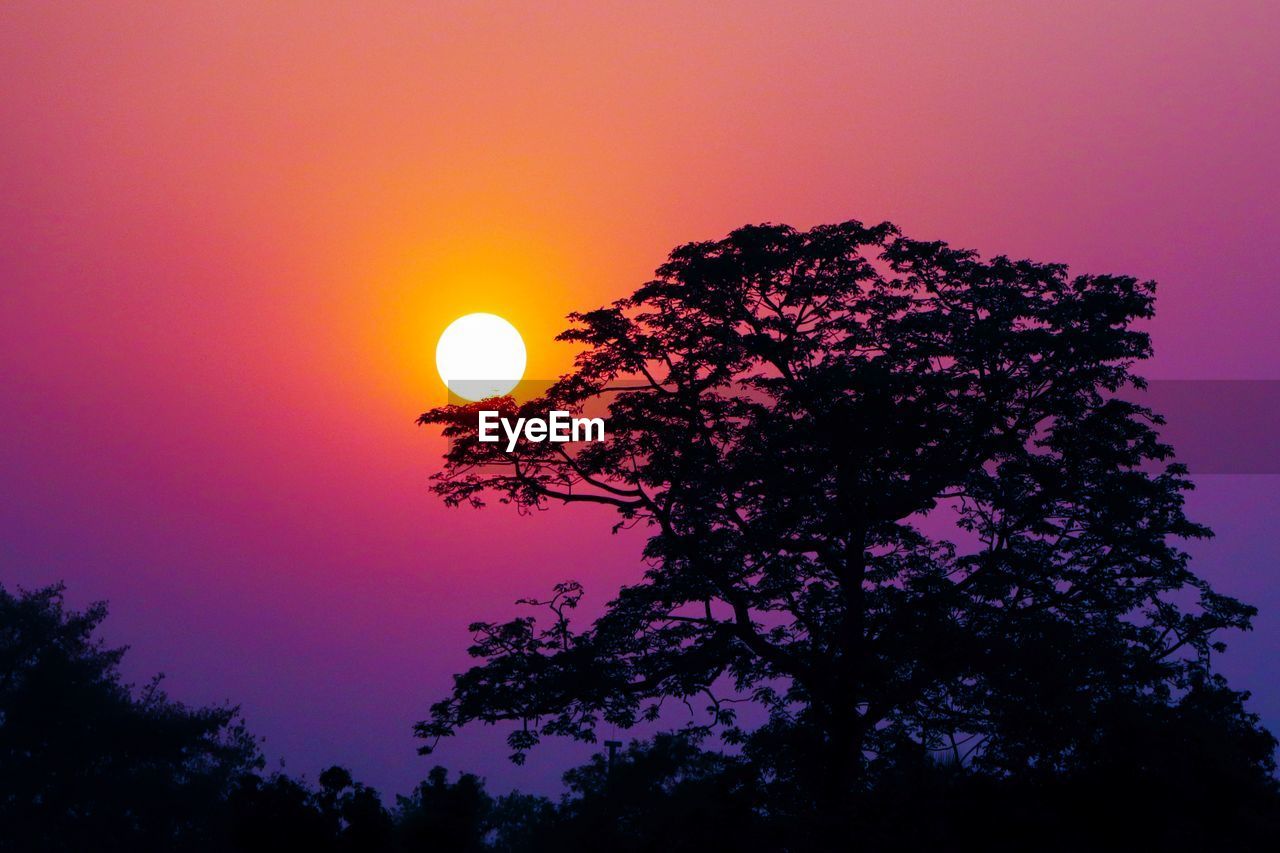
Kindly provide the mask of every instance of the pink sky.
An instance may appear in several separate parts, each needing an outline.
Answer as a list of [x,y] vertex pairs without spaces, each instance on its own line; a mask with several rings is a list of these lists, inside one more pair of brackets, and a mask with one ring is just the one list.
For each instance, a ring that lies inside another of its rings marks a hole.
[[[167,671],[173,695],[194,702],[237,700],[271,756],[306,774],[338,761],[380,788],[402,791],[427,772],[408,730],[465,663],[466,622],[510,613],[510,601],[568,577],[582,578],[596,603],[637,572],[635,537],[611,537],[590,511],[559,511],[523,519],[500,507],[480,513],[444,510],[425,490],[441,445],[412,419],[444,396],[430,359],[439,330],[460,313],[491,310],[514,321],[529,343],[531,376],[550,377],[566,368],[573,352],[550,341],[568,311],[604,303],[639,285],[676,242],[717,237],[743,222],[894,221],[913,236],[1161,281],[1151,377],[1279,379],[1280,9],[1275,3],[877,4],[337,4],[120,4],[0,5],[0,397],[5,422],[0,455],[0,579],[7,585],[67,580],[72,600],[111,599],[110,639],[133,644],[130,672]],[[1280,727],[1280,596],[1274,589],[1280,485],[1274,477],[1204,477],[1191,509],[1220,535],[1195,549],[1202,572],[1265,609],[1253,634],[1235,640],[1224,667],[1274,727]],[[439,762],[487,775],[495,787],[547,788],[582,748],[537,751],[526,769],[506,765],[502,731],[476,731],[440,752]]]

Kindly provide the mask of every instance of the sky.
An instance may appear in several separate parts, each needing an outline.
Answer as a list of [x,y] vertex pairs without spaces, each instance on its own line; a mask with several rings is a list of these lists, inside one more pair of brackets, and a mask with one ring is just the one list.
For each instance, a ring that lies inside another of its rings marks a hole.
[[[1159,280],[1152,378],[1280,380],[1278,209],[1280,186],[1280,6],[1269,2],[925,3],[121,3],[14,3],[0,6],[0,582],[29,587],[65,579],[71,602],[111,601],[106,637],[132,646],[126,669],[137,681],[163,670],[171,696],[190,703],[237,702],[274,764],[310,776],[336,762],[385,792],[406,792],[435,762],[485,775],[492,788],[554,791],[560,771],[591,753],[584,745],[536,750],[524,768],[507,764],[503,729],[470,730],[429,758],[417,757],[410,729],[465,665],[469,621],[510,616],[514,599],[578,577],[596,606],[638,573],[639,538],[611,533],[604,513],[575,507],[520,518],[510,509],[446,510],[427,490],[443,444],[413,419],[446,398],[432,362],[436,338],[453,318],[476,310],[504,315],[525,335],[531,378],[553,378],[571,366],[573,348],[552,342],[568,314],[629,294],[681,242],[717,238],[744,222],[894,221],[914,238]],[[1274,730],[1280,729],[1280,595],[1275,584],[1280,477],[1200,475],[1189,512],[1219,535],[1191,548],[1202,574],[1263,609],[1251,634],[1234,637],[1220,665]]]

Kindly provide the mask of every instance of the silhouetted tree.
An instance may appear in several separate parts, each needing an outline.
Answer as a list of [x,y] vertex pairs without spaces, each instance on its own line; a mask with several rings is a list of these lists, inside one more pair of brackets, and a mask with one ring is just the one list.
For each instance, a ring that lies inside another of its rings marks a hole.
[[261,775],[261,754],[232,707],[190,709],[165,697],[156,679],[140,690],[122,682],[118,667],[126,649],[107,647],[96,635],[107,610],[101,602],[79,612],[65,607],[61,585],[13,595],[0,585],[0,852],[73,851],[163,851],[269,853],[292,850],[320,853],[412,853],[420,851],[493,851],[511,853],[559,849],[559,810],[546,798],[517,793],[491,798],[480,779],[465,773],[452,784],[439,766],[391,813],[375,790],[355,780],[347,768],[333,766],[320,773],[317,786],[279,772]]
[[293,849],[323,853],[383,853],[394,850],[395,828],[392,817],[375,790],[355,781],[347,769],[335,765],[320,773],[318,790],[278,772],[266,778],[255,775],[245,775],[229,801],[230,848],[245,853],[274,853],[281,850]]
[[229,801],[228,826],[230,848],[243,853],[270,853],[282,850],[318,851],[335,851],[340,828],[337,816],[321,807],[317,793],[301,781],[279,772],[266,777],[247,775],[241,778]]
[[337,850],[355,853],[372,853],[391,849],[394,831],[392,816],[384,806],[377,791],[355,780],[347,769],[335,766],[321,772],[319,799],[322,810],[335,818],[338,825]]
[[[470,721],[512,721],[515,759],[548,734],[591,740],[601,720],[623,727],[655,716],[664,697],[696,700],[754,762],[769,762],[780,808],[809,809],[838,829],[852,802],[924,755],[946,753],[971,772],[1038,785],[1099,766],[1111,720],[1180,716],[1206,687],[1237,729],[1228,761],[1259,790],[1270,786],[1272,740],[1208,669],[1222,628],[1247,628],[1255,610],[1216,592],[1192,571],[1178,541],[1210,535],[1182,512],[1187,473],[1158,437],[1159,415],[1122,397],[1140,384],[1131,367],[1151,354],[1150,341],[1133,323],[1152,316],[1155,284],[1120,275],[1069,275],[1063,265],[995,258],[904,237],[895,226],[849,222],[800,232],[785,226],[744,227],[721,241],[681,245],[649,283],[607,308],[570,316],[576,325],[560,339],[585,345],[575,369],[539,399],[521,405],[510,399],[433,409],[420,422],[442,425],[451,442],[434,490],[452,505],[498,499],[528,510],[552,503],[590,503],[615,508],[620,525],[645,526],[647,570],[585,630],[575,630],[567,615],[583,593],[576,583],[554,590],[549,625],[532,617],[473,625],[480,665],[457,677],[455,688],[417,728],[428,746]],[[608,441],[576,445],[521,440],[514,450],[476,440],[477,410],[500,408],[508,418],[590,406],[608,402]],[[748,698],[766,708],[770,721],[753,732],[741,731],[727,698]]]
[[544,797],[526,794],[517,791],[496,798],[490,816],[492,828],[490,848],[497,853],[539,853],[563,850],[567,847],[558,826],[559,811],[551,801]]
[[624,851],[784,850],[786,840],[760,816],[765,801],[757,793],[755,770],[743,759],[700,749],[695,735],[662,733],[649,742],[634,742],[611,763],[599,754],[590,763],[565,773],[567,790],[553,834],[566,850],[601,849]]
[[449,783],[446,768],[437,766],[432,769],[427,778],[407,797],[397,797],[396,816],[400,846],[406,850],[444,850],[471,853],[487,850],[486,839],[492,827],[493,798],[485,792],[483,781],[472,774],[462,774],[456,783]]
[[130,851],[219,849],[224,825],[223,803],[237,777],[259,765],[258,750],[231,707],[188,708],[167,698],[156,679],[139,690],[122,682],[117,669],[125,649],[106,647],[94,634],[107,609],[100,603],[79,612],[65,607],[61,585],[14,594],[0,586],[0,851]]

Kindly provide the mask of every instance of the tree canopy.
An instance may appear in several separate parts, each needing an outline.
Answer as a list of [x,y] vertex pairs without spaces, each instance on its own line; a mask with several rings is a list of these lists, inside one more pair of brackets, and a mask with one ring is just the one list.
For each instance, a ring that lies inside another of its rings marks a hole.
[[[1182,542],[1210,534],[1183,514],[1188,475],[1159,437],[1160,415],[1125,397],[1143,384],[1133,367],[1152,353],[1139,322],[1153,315],[1155,283],[1120,275],[1070,275],[1065,265],[994,257],[906,237],[894,225],[850,222],[800,231],[783,225],[744,226],[721,240],[680,245],[647,284],[607,307],[574,315],[560,338],[583,346],[574,369],[535,401],[504,399],[432,409],[419,422],[441,426],[451,442],[433,488],[448,504],[482,506],[491,498],[524,509],[580,502],[615,508],[619,524],[646,530],[645,571],[584,628],[569,619],[583,588],[567,581],[539,603],[547,616],[475,623],[472,654],[480,659],[417,727],[426,751],[469,721],[514,723],[509,739],[517,760],[547,734],[592,740],[602,720],[624,728],[656,715],[666,699],[697,701],[726,739],[771,762],[772,776],[833,798],[864,790],[904,755],[945,753],[974,771],[1032,779],[1078,770],[1098,759],[1102,721],[1172,713],[1188,704],[1226,702],[1243,730],[1259,732],[1247,762],[1261,778],[1272,770],[1270,740],[1210,666],[1222,628],[1247,629],[1254,609],[1216,592],[1192,570]],[[512,417],[607,406],[608,441],[576,445],[521,441],[513,448],[474,440],[478,410],[497,408]],[[750,731],[738,725],[735,701],[762,705],[770,721]]]
[[257,746],[241,724],[234,707],[190,708],[167,698],[156,678],[139,690],[121,680],[118,667],[125,650],[106,646],[95,634],[107,608],[100,603],[79,611],[65,607],[61,585],[14,595],[0,586],[0,827],[0,850],[118,850],[201,849],[214,843],[219,824],[213,817],[235,780],[261,766]]

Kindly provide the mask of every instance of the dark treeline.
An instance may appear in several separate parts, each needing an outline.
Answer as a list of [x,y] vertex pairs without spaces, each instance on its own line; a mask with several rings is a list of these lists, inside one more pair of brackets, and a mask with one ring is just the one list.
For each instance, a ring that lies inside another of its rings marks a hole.
[[[255,741],[230,707],[189,708],[165,696],[155,681],[139,689],[122,683],[118,668],[124,649],[106,647],[94,634],[107,610],[100,604],[79,612],[63,605],[61,586],[16,593],[0,588],[0,851],[310,851],[801,850],[840,847],[812,824],[787,817],[804,813],[803,793],[778,772],[781,762],[803,760],[804,749],[779,730],[776,754],[757,751],[734,756],[702,748],[697,734],[675,733],[632,743],[611,765],[602,755],[565,774],[566,791],[559,801],[520,793],[494,797],[477,777],[435,767],[412,793],[388,802],[341,767],[328,768],[314,783],[267,771]],[[1106,838],[1118,846],[1173,849],[1247,849],[1264,845],[1280,825],[1280,805],[1270,773],[1273,740],[1223,694],[1208,689],[1174,716],[1117,718],[1098,740],[1098,754],[1085,768],[1031,785],[1015,784],[909,748],[884,765],[863,808],[858,847],[871,850],[984,848],[1073,850]]]

